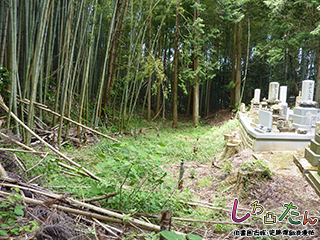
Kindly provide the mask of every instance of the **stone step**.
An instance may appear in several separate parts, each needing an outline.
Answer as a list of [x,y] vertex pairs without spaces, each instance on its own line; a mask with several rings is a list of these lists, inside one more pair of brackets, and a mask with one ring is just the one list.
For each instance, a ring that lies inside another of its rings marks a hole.
[[316,142],[313,138],[311,141],[311,146],[310,148],[315,154],[320,155],[320,143]]
[[314,189],[318,196],[320,197],[320,178],[319,174],[315,171],[310,171],[308,172],[304,175],[306,179],[309,183]]
[[309,161],[312,166],[316,166],[317,167],[319,165],[320,155],[314,153],[311,149],[307,147],[306,149],[305,147],[305,158]]
[[317,171],[318,168],[311,165],[308,160],[304,158],[300,158],[296,155],[293,156],[293,161],[298,168],[299,168],[300,172],[304,174],[310,171]]
[[320,135],[319,134],[315,134],[315,141],[319,143],[320,143]]

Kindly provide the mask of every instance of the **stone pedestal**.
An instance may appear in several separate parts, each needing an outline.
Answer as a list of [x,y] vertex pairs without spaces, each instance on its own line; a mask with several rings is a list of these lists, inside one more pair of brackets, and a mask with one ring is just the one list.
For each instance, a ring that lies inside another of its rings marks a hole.
[[316,123],[318,118],[319,111],[320,110],[315,108],[309,107],[295,107],[293,113],[294,114],[289,114],[288,119],[292,119],[293,121],[293,125],[296,129],[301,128],[305,129],[310,132],[311,126],[315,126]]

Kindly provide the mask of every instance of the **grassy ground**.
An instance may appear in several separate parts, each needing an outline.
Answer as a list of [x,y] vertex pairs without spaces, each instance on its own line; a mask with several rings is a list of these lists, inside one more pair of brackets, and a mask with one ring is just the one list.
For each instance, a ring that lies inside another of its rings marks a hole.
[[[104,184],[85,177],[72,177],[64,171],[73,172],[57,165],[57,156],[48,156],[44,162],[30,172],[29,179],[41,175],[38,183],[59,192],[69,192],[81,198],[87,198],[115,191],[118,195],[107,202],[99,203],[104,207],[135,212],[154,213],[159,214],[161,210],[169,208],[174,212],[174,216],[197,218],[210,220],[212,217],[206,209],[196,210],[183,203],[186,199],[191,200],[193,192],[185,186],[182,191],[177,189],[180,162],[183,158],[186,166],[185,181],[196,172],[197,164],[210,167],[212,161],[222,150],[225,144],[223,134],[236,128],[239,123],[235,120],[231,120],[219,127],[203,124],[195,128],[188,122],[180,122],[178,128],[172,130],[170,122],[143,122],[134,129],[134,135],[124,134],[114,136],[123,143],[118,144],[106,139],[101,139],[96,145],[83,145],[79,148],[75,148],[69,145],[63,147],[61,151],[85,168],[90,170],[106,181]],[[26,162],[27,168],[34,166],[41,158],[26,154],[17,154]],[[200,188],[209,187],[215,178],[208,176],[200,179],[197,184]],[[111,130],[101,129],[111,135]]]
[[[102,139],[95,145],[83,145],[79,148],[67,146],[60,149],[67,155],[82,166],[90,170],[103,179],[103,183],[82,176],[78,177],[73,177],[63,171],[70,171],[60,167],[49,159],[58,159],[54,156],[50,156],[41,164],[32,171],[29,179],[41,175],[37,183],[63,193],[69,192],[81,198],[88,198],[115,191],[117,195],[107,201],[100,201],[99,205],[110,209],[126,211],[127,214],[144,213],[159,214],[161,210],[172,209],[174,217],[182,217],[197,220],[220,221],[231,222],[230,217],[233,202],[235,198],[239,199],[241,208],[246,210],[239,210],[239,216],[248,211],[251,202],[258,200],[264,206],[266,211],[272,211],[277,214],[281,214],[283,204],[292,201],[302,210],[310,210],[310,215],[319,214],[319,199],[292,162],[292,152],[275,152],[255,153],[254,159],[252,149],[247,149],[227,159],[221,159],[220,155],[226,143],[223,137],[223,133],[234,131],[238,125],[237,120],[231,120],[218,127],[207,124],[203,124],[195,128],[188,122],[181,122],[176,130],[171,128],[171,122],[138,123],[133,135],[129,132],[120,136],[110,129],[100,129],[110,135],[114,135],[122,144],[113,143],[109,140]],[[236,228],[240,229],[244,227],[230,224],[219,224],[184,222],[174,221],[174,230],[197,234],[203,236],[207,239],[233,239],[232,230]],[[254,216],[248,223],[252,229],[269,229],[270,227],[262,224],[262,216]],[[33,155],[19,154],[29,168],[39,162],[40,158]],[[182,190],[177,190],[180,163],[184,158],[184,178]],[[260,174],[256,169],[267,170],[268,179],[256,178],[254,174]],[[136,233],[128,231],[127,239],[148,239]],[[288,227],[288,221],[277,224],[276,228],[283,229]],[[244,182],[238,183],[238,176],[240,170],[244,175]],[[158,224],[158,220],[149,220]],[[212,160],[216,162],[212,168]]]

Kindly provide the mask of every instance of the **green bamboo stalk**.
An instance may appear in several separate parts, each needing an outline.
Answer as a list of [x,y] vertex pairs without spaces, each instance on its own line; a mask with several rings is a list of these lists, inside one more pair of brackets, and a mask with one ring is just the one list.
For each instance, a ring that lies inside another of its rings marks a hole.
[[[91,37],[89,41],[89,50],[87,60],[86,67],[84,75],[84,80],[82,85],[80,97],[79,114],[78,122],[81,124],[83,108],[84,101],[85,95],[86,90],[87,92],[87,86],[89,74],[89,66],[90,68],[91,57],[93,49],[94,31],[96,23],[96,19],[97,7],[95,7],[94,9],[93,18],[93,22],[94,20],[92,27],[92,33]],[[80,128],[79,126],[77,130],[78,132],[78,137],[80,137]],[[97,0],[96,0],[93,2],[93,6],[97,4]]]
[[[30,101],[28,119],[28,128],[32,128],[33,123],[34,109],[34,103],[36,99],[37,89],[37,85],[39,77],[39,66],[42,49],[43,43],[44,43],[43,38],[44,40],[45,31],[49,14],[50,7],[51,7],[52,0],[48,0],[48,1],[42,3],[41,15],[41,22],[39,22],[39,27],[37,35],[37,40],[36,42],[34,56],[35,54],[34,61],[34,65],[36,66],[33,70],[31,85]],[[31,137],[29,131],[26,135],[26,143],[29,144],[30,142]]]
[[[6,18],[2,17],[0,19],[0,51],[1,53],[2,39],[2,34],[3,33],[4,19]],[[3,1],[1,1],[0,6],[0,16],[6,16],[4,15],[5,7],[5,2]]]
[[63,123],[63,118],[65,114],[66,103],[67,95],[67,91],[69,87],[69,81],[70,77],[74,51],[76,38],[77,31],[80,21],[81,7],[79,14],[75,31],[75,34],[70,55],[69,54],[69,45],[71,34],[71,25],[73,17],[74,11],[74,4],[71,0],[70,4],[67,23],[67,34],[66,51],[65,68],[64,72],[63,89],[60,108],[60,118],[58,134],[58,145],[60,148],[61,142],[61,138]]
[[49,42],[47,45],[47,58],[45,74],[44,92],[43,95],[43,104],[46,105],[48,89],[48,83],[50,79],[53,62],[54,39],[54,33],[56,32],[58,19],[58,14],[54,14],[54,7],[51,8],[50,25],[49,32],[49,36],[48,40]]
[[4,54],[6,47],[7,30],[8,28],[9,11],[9,7],[7,7],[6,12],[5,19],[4,30],[2,43],[0,49],[1,49],[0,56],[0,66],[3,66],[4,64]]
[[[74,95],[75,89],[75,79],[79,78],[80,77],[76,78],[77,74],[77,70],[79,69],[79,74],[80,76],[80,68],[81,64],[80,63],[83,45],[84,45],[84,41],[86,34],[83,34],[84,30],[85,32],[88,26],[89,22],[87,19],[85,26],[83,26],[83,23],[85,19],[84,11],[82,11],[83,2],[82,0],[80,7],[80,12],[78,18],[82,20],[81,23],[80,32],[79,30],[79,26],[76,27],[76,31],[79,31],[79,36],[81,36],[80,42],[79,45],[78,53],[74,68],[73,75],[70,84],[68,98],[68,109],[67,114],[68,118],[71,118],[71,114],[72,98]],[[65,133],[66,131],[65,135],[68,136],[69,129],[70,125],[71,124],[67,123]],[[77,45],[76,44],[76,41],[74,41],[73,46]]]
[[[12,0],[11,1],[10,13],[11,29],[11,46],[10,50],[11,58],[11,64],[10,64],[12,69],[11,76],[11,90],[9,106],[9,111],[12,112],[17,115],[17,97],[16,99],[17,93],[17,73],[18,75],[17,66],[17,2]],[[18,121],[14,121],[15,130],[18,135],[20,134],[19,131],[19,126],[17,122]],[[9,132],[10,126],[10,118],[11,116],[9,112],[8,115],[7,128]]]
[[104,63],[103,67],[103,71],[101,76],[98,91],[98,96],[95,103],[94,117],[93,120],[93,126],[96,127],[97,123],[98,115],[101,107],[102,91],[103,93],[104,83],[105,74],[107,66],[107,62],[109,57],[109,51],[111,39],[111,37],[114,27],[115,17],[117,9],[118,1],[120,0],[114,0],[113,6],[114,6],[113,10],[112,19],[111,19],[109,31],[108,36],[106,47],[106,51]]
[[[67,14],[65,12],[67,11],[67,7],[63,6],[61,8],[60,3],[60,1],[58,1],[58,9],[60,17],[59,18],[58,26],[60,26],[60,32],[59,30],[57,35],[58,35],[60,50],[58,62],[58,74],[57,78],[58,80],[56,86],[57,86],[55,98],[55,104],[54,111],[58,113],[59,103],[60,92],[62,77],[62,70],[64,63],[65,50],[66,34],[64,34],[64,28],[65,23],[64,19]],[[56,116],[53,116],[53,126],[57,125],[56,124]]]

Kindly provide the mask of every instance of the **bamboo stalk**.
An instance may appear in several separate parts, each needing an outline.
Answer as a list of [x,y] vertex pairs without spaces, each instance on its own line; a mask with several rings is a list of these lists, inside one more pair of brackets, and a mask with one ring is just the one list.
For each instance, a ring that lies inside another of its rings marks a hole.
[[[105,214],[117,219],[119,223],[125,223],[123,221],[125,218],[128,224],[132,224],[146,230],[154,231],[159,232],[160,230],[160,226],[149,223],[130,217],[128,217],[118,213],[102,208],[86,203],[67,197],[63,200],[74,206],[81,207],[98,212],[102,214]],[[0,182],[0,185],[11,187],[17,187],[20,189],[28,190],[37,193],[54,198],[55,199],[62,199],[63,196],[57,194],[44,192],[34,189],[17,185],[15,184],[10,184],[2,182]],[[1,194],[6,196],[10,194],[5,192],[1,191],[0,190],[0,194]],[[184,233],[178,232],[175,234],[184,235]],[[74,210],[73,208],[73,211],[80,211],[78,210]],[[36,200],[31,199],[31,200],[36,201]],[[41,202],[42,206],[43,202]],[[26,199],[28,198],[23,198]],[[60,205],[59,208],[61,207]]]
[[[9,136],[5,134],[0,132],[0,136],[5,137],[7,139],[8,139],[19,146],[24,148],[30,151],[31,152],[36,152],[35,150],[28,146],[9,137]],[[1,102],[1,98],[0,100]]]
[[0,151],[18,152],[27,153],[39,154],[43,154],[56,155],[55,153],[47,152],[35,151],[34,149],[33,151],[27,150],[18,149],[4,148],[0,148]]
[[51,159],[52,162],[57,161],[57,164],[62,167],[66,168],[70,170],[72,170],[76,172],[85,176],[90,176],[84,172],[80,171],[79,170],[75,168],[60,162],[56,159]]
[[[59,156],[63,158],[71,164],[79,168],[82,166],[78,164],[55,148],[49,144],[40,137],[35,133],[18,118],[14,113],[10,112],[11,116],[26,129],[29,133],[37,138],[41,142],[46,146],[50,148],[53,152],[57,153]],[[96,176],[88,170],[84,168],[81,169],[91,177],[96,180],[103,182],[103,180]],[[5,105],[2,99],[1,94],[0,96],[0,106],[7,112],[9,111],[8,107]]]
[[43,176],[43,174],[41,174],[28,181],[28,183],[30,183],[34,181]]
[[86,202],[88,203],[89,202],[97,201],[105,199],[107,199],[116,195],[117,194],[116,192],[112,192],[112,193],[102,195],[102,196],[95,197],[87,199],[84,199],[81,201]]
[[18,158],[15,154],[13,154],[15,159],[15,160],[21,168],[24,172],[26,169],[24,165]]
[[44,157],[36,164],[27,170],[25,170],[25,174],[26,173],[30,171],[36,167],[44,161],[48,154],[47,152]]
[[[64,116],[63,119],[68,121],[76,125],[86,129],[92,132],[109,139],[116,142],[120,143],[122,142],[118,140],[107,135],[97,131],[91,128],[77,122],[71,119]],[[60,114],[53,111],[48,108],[47,106],[43,107],[43,105],[35,104],[35,106],[48,112],[59,117],[61,116]],[[28,101],[22,100],[18,100],[23,102],[29,105]]]
[[8,175],[1,163],[0,164],[0,177],[6,179],[4,178],[8,178]]
[[99,221],[97,219],[93,218],[93,220],[101,226],[108,232],[110,233],[116,237],[117,237],[119,236],[115,233],[104,224],[103,224]]
[[[123,221],[119,219],[109,217],[94,213],[84,211],[67,207],[62,206],[55,204],[53,204],[49,207],[54,208],[63,211],[67,212],[81,215],[105,221],[113,222],[114,223],[123,223]],[[23,197],[23,199],[26,203],[44,206],[46,206],[44,201],[37,200],[26,197]],[[2,191],[0,191],[0,195],[5,196],[9,196],[10,194],[6,192]]]

